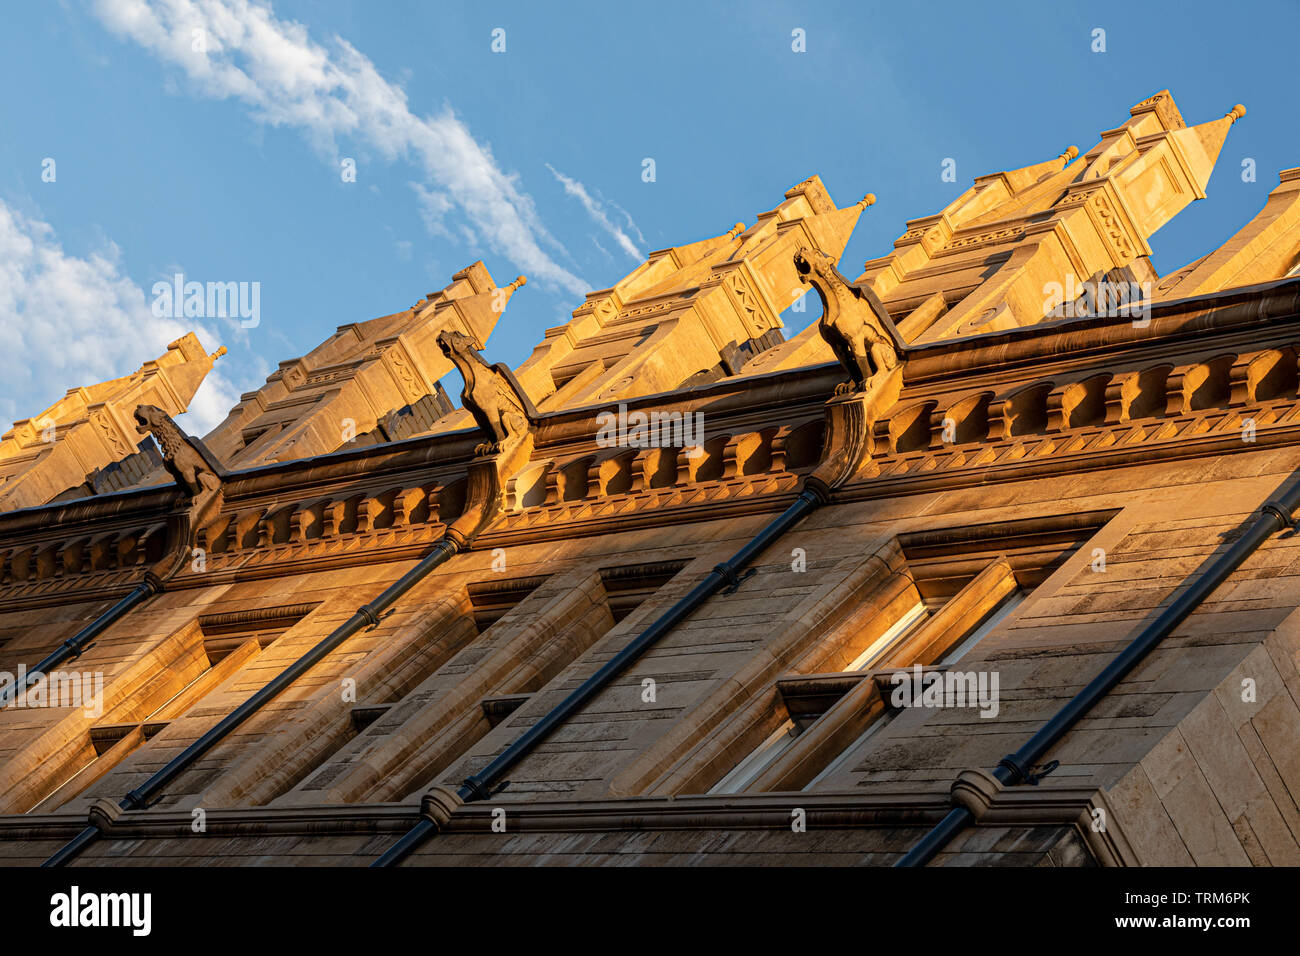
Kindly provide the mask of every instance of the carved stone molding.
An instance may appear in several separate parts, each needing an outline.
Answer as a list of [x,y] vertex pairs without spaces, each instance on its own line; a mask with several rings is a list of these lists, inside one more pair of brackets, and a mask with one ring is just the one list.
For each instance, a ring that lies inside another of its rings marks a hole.
[[895,405],[902,387],[903,372],[901,367],[894,369],[870,392],[839,395],[826,404],[826,437],[822,460],[809,478],[809,482],[817,482],[829,490],[840,487],[861,469],[872,453],[874,427],[882,412]]

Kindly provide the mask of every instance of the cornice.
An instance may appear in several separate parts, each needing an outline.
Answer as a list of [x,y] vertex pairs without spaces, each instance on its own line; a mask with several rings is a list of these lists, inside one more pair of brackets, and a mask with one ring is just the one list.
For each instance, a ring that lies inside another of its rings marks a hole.
[[[886,793],[840,792],[799,792],[677,797],[630,797],[621,799],[497,801],[459,806],[446,826],[446,833],[492,833],[494,808],[504,807],[511,820],[511,832],[634,832],[648,830],[789,830],[792,807],[805,810],[809,829],[851,829],[928,826],[942,818],[951,807],[947,793],[921,789]],[[218,837],[279,835],[360,834],[404,831],[420,819],[420,807],[412,804],[343,804],[324,806],[206,809],[204,835],[194,834],[192,812],[185,810],[124,811],[114,820],[107,836],[111,839],[210,839]],[[991,826],[1071,826],[1096,801],[1097,791],[1081,787],[1007,788],[996,797],[980,824]],[[7,841],[56,839],[74,835],[86,826],[84,815],[59,813],[0,816],[0,836]]]
[[1131,316],[1065,319],[1002,331],[937,341],[909,348],[905,379],[909,388],[959,373],[999,370],[1005,372],[1032,367],[1042,368],[1124,353],[1141,354],[1192,344],[1199,347],[1251,340],[1262,329],[1290,329],[1300,334],[1300,278],[1291,278],[1189,298],[1152,303],[1149,326],[1135,327]]
[[[876,422],[866,463],[836,492],[837,501],[858,501],[1300,444],[1300,401],[1295,384],[1300,343],[1300,280],[1294,279],[1154,305],[1149,326],[1136,329],[1129,318],[1058,322],[909,348],[901,396]],[[829,364],[725,380],[703,387],[627,400],[626,409],[704,414],[706,457],[689,460],[677,449],[603,448],[596,444],[597,415],[611,406],[590,406],[537,415],[532,458],[508,483],[503,511],[474,544],[482,548],[769,514],[788,505],[819,458],[825,410],[841,371]],[[206,569],[182,571],[169,586],[187,587],[418,557],[456,515],[478,432],[467,429],[248,469],[226,476],[224,511],[205,539]],[[174,487],[160,486],[0,514],[0,608],[113,596],[137,583],[147,543],[178,503]],[[1161,381],[1148,414],[1130,393],[1149,371]],[[969,441],[942,441],[939,436],[949,416]],[[1287,384],[1278,395],[1260,391],[1275,369]],[[1089,421],[1075,421],[1084,406],[1095,412]],[[1099,388],[1087,403],[1077,396]]]

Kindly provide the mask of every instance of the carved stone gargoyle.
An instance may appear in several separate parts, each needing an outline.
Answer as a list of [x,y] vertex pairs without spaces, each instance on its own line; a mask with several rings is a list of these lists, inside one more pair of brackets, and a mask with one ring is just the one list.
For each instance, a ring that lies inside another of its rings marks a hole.
[[508,368],[499,364],[489,366],[476,351],[470,338],[461,332],[447,329],[440,332],[437,341],[441,350],[460,372],[465,383],[461,395],[462,404],[471,414],[480,428],[489,436],[489,441],[476,448],[476,456],[495,455],[503,451],[512,440],[527,432],[530,424],[536,417],[536,411]]
[[187,495],[188,536],[191,544],[199,530],[211,524],[219,515],[223,502],[223,468],[200,440],[187,436],[166,412],[152,405],[141,405],[136,408],[134,415],[140,434],[153,434],[164,458],[164,466]]
[[500,363],[488,365],[477,352],[469,336],[454,330],[444,330],[436,337],[440,348],[459,370],[465,382],[460,399],[489,440],[476,446],[475,459],[469,466],[465,508],[445,533],[462,548],[474,539],[501,511],[508,479],[528,464],[533,446],[533,427],[538,419],[536,409],[508,367]]
[[837,387],[836,394],[869,391],[900,363],[900,341],[893,330],[892,323],[880,299],[871,289],[851,284],[839,273],[830,257],[816,250],[802,248],[794,255],[794,264],[801,281],[812,286],[821,298],[823,312],[819,324],[819,332],[849,375],[851,381]]
[[878,296],[869,288],[849,283],[837,270],[833,259],[818,251],[804,248],[795,253],[794,264],[802,282],[814,286],[824,306],[818,329],[851,379],[840,385],[826,407],[826,429],[822,460],[805,481],[827,494],[851,479],[869,461],[874,449],[873,431],[876,420],[896,402],[902,389],[904,345]]

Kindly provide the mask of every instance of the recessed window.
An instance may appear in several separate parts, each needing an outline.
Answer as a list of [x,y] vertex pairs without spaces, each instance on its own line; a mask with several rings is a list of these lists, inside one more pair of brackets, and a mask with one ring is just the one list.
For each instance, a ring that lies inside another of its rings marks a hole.
[[897,581],[892,592],[878,591],[850,627],[830,635],[805,658],[792,662],[792,672],[775,678],[771,707],[759,721],[727,728],[727,753],[746,755],[731,767],[721,752],[707,764],[681,773],[689,785],[716,794],[750,791],[791,791],[813,786],[842,769],[897,713],[887,689],[899,669],[943,670],[968,656],[976,645],[1006,621],[1032,589],[1044,581],[1114,515],[1115,511],[1094,511],[910,531],[897,537],[906,565],[908,599],[901,599]]
[[471,583],[467,588],[477,630],[481,634],[516,607],[547,579],[544,575],[520,578]]
[[[784,701],[787,717],[779,727],[724,777],[707,792],[713,794],[741,793],[794,745],[797,738],[806,731],[850,689],[854,682],[828,674],[788,678],[777,683]],[[928,622],[945,601],[919,601],[903,614],[840,673],[849,674],[869,670],[902,646]],[[989,633],[1010,613],[1023,597],[1023,591],[1013,590],[967,635],[958,637],[939,663],[944,664],[957,660]],[[813,784],[833,772],[847,756],[891,718],[891,714],[886,711],[873,720],[862,735],[843,751],[814,779]],[[816,691],[824,686],[825,694]]]
[[788,718],[776,731],[720,781],[709,790],[709,794],[732,794],[741,792],[765,769],[791,746],[800,734],[799,724]]
[[839,770],[860,747],[893,719],[893,712],[886,712],[869,724],[865,731],[838,755],[802,789],[810,790]]
[[[1029,592],[1024,589],[1017,589],[1012,591],[967,635],[956,642],[935,662],[936,666],[950,665],[960,660],[984,638],[1003,622],[1023,601]],[[887,725],[895,715],[895,711],[887,709],[869,724],[863,733],[829,762],[826,767],[804,786],[803,790],[809,790],[841,769],[853,754],[859,752],[863,744]],[[922,616],[910,630],[915,630],[926,619]]]
[[[766,739],[708,792],[721,794],[741,792],[778,758],[787,751],[797,738],[821,716],[827,706],[834,703],[849,685],[839,681],[842,686],[829,687],[826,699],[820,700],[805,687],[798,699],[786,696],[786,711],[789,716],[776,731]],[[932,605],[919,601],[902,615],[841,672],[847,674],[867,669],[924,623],[931,613]],[[782,687],[783,697],[788,692]]]
[[[149,681],[138,694],[130,693],[87,729],[90,759],[63,776],[68,768],[51,760],[58,772],[51,774],[53,788],[24,812],[52,812],[83,793],[171,723],[184,716],[208,694],[255,659],[268,646],[319,605],[314,603],[201,615],[189,633],[200,642],[207,666],[164,700],[148,702],[150,693],[169,686],[167,680]],[[146,706],[150,708],[143,715],[139,712]]]
[[889,628],[844,669],[845,672],[855,672],[868,668],[893,646],[903,640],[921,626],[940,602],[919,602],[906,612]]
[[1024,599],[1026,591],[1019,589],[1008,594],[992,613],[967,636],[943,654],[936,663],[940,665],[952,664],[959,660],[1004,620]]

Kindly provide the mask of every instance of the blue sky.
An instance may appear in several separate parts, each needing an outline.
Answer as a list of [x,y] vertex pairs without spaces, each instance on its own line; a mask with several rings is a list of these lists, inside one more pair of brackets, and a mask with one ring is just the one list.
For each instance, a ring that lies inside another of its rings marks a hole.
[[[1072,143],[1086,151],[1139,100],[1168,86],[1189,124],[1216,118],[1241,101],[1250,111],[1230,135],[1205,200],[1187,209],[1153,239],[1156,267],[1166,273],[1219,244],[1260,209],[1281,168],[1300,165],[1291,80],[1299,15],[1295,4],[1116,4],[614,3],[244,3],[233,0],[71,2],[6,6],[0,39],[0,289],[0,419],[34,415],[68,388],[131,371],[187,326],[230,348],[186,424],[200,432],[219,420],[240,391],[256,387],[278,362],[307,352],[341,324],[404,309],[479,257],[503,284],[522,271],[530,276],[488,344],[488,358],[516,364],[582,300],[582,290],[608,287],[636,266],[647,251],[715,235],[776,205],[789,186],[817,172],[841,206],[875,192],[840,266],[853,277],[864,259],[886,253],[908,220],[938,211],[979,175],[1049,159]],[[160,321],[149,312],[150,287],[179,270],[190,280],[260,282],[260,325],[250,330],[220,319]],[[231,29],[231,10],[260,24],[253,32]],[[957,183],[939,179],[944,157],[957,159]],[[341,181],[343,158],[356,159],[356,183]],[[205,28],[205,51],[192,51],[192,25]],[[1241,161],[1257,163],[1257,181],[1242,182]],[[806,31],[806,53],[791,50],[795,28]],[[55,182],[41,181],[44,159],[56,160]],[[505,53],[491,51],[495,28],[505,29]],[[1096,28],[1106,30],[1106,52],[1091,51]],[[646,157],[655,160],[656,182],[641,181]]]

